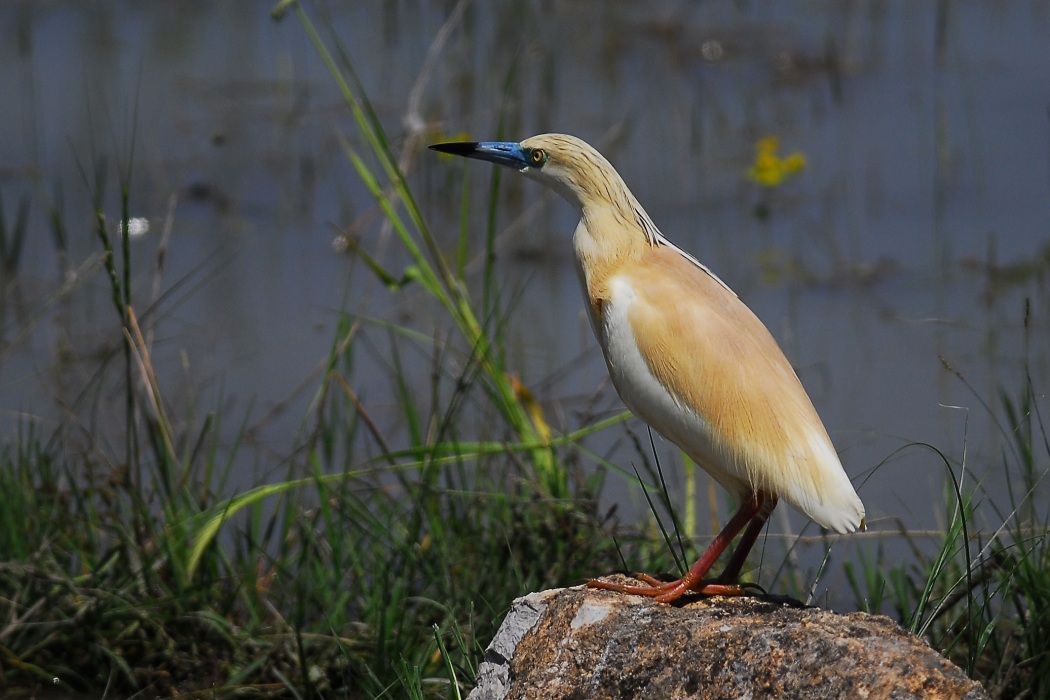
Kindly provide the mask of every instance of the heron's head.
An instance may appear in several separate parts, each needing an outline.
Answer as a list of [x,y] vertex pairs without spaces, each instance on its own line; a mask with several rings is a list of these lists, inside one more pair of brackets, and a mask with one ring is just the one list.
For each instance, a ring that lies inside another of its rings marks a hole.
[[587,206],[603,204],[627,205],[632,199],[623,181],[609,162],[595,149],[581,139],[566,134],[544,134],[531,137],[521,142],[459,142],[430,145],[433,150],[491,162],[513,168],[559,192],[565,199],[582,211]]

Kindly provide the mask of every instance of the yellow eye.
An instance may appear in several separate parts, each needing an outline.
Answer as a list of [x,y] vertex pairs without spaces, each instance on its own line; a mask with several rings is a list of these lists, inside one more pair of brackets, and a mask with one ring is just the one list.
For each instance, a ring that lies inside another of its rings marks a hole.
[[539,167],[543,165],[547,159],[547,155],[543,149],[533,149],[530,155],[530,163],[532,166]]

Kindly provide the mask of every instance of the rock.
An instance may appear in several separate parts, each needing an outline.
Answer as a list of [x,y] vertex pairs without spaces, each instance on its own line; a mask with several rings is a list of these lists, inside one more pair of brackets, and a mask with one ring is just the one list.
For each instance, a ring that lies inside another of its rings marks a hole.
[[656,603],[646,598],[583,588],[547,590],[517,599],[488,649],[470,700],[496,700],[528,698],[617,699],[639,698],[881,698],[934,700],[940,698],[989,699],[984,689],[922,641],[886,617],[856,612],[845,615],[750,597],[717,597],[698,599],[681,607]]

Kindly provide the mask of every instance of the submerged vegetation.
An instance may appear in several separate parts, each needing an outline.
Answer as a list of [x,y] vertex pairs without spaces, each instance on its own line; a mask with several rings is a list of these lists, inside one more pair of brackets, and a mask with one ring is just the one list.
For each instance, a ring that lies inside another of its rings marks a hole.
[[[403,270],[389,270],[361,249],[355,251],[392,294],[421,293],[451,331],[432,337],[388,324],[391,380],[407,436],[403,443],[391,444],[353,389],[355,357],[366,320],[344,310],[298,443],[282,463],[285,476],[245,490],[230,487],[233,456],[219,445],[226,424],[239,419],[220,410],[176,421],[153,363],[156,299],[132,299],[133,277],[161,271],[132,269],[126,231],[133,189],[128,162],[120,174],[123,223],[106,220],[101,203],[109,170],[101,163],[83,177],[97,204],[91,231],[101,252],[85,265],[104,269],[113,305],[112,342],[84,399],[87,409],[49,433],[27,419],[0,446],[0,691],[10,697],[36,697],[49,690],[107,697],[363,697],[460,698],[470,688],[485,648],[514,596],[619,569],[670,569],[692,558],[694,479],[684,499],[672,498],[639,439],[640,480],[655,514],[685,507],[684,521],[658,516],[639,537],[624,537],[600,504],[602,472],[582,468],[599,460],[580,441],[623,420],[623,415],[581,421],[579,431],[558,435],[507,359],[502,324],[508,310],[491,273],[496,218],[489,216],[481,274],[466,273],[476,235],[464,219],[454,261],[438,244],[416,203],[391,144],[335,37],[322,37],[301,8],[286,2],[311,36],[353,116],[354,133],[339,142],[411,263]],[[860,559],[845,566],[858,609],[891,613],[986,685],[994,697],[1050,698],[1050,527],[1035,494],[1050,465],[1050,444],[1036,388],[1028,384],[1001,397],[1004,435],[1003,472],[1022,475],[993,530],[975,527],[976,490],[961,477],[968,467],[938,454],[954,486],[946,496],[945,525],[935,552],[915,544],[911,561],[890,560],[876,541],[862,543]],[[18,268],[30,206],[24,199],[12,218],[0,208],[0,260],[6,276]],[[92,401],[102,401],[102,386],[119,388],[123,434],[114,441],[95,432]],[[402,354],[421,349],[434,360],[428,384],[414,383],[402,366]],[[769,186],[802,167],[802,156],[790,156],[751,176]],[[48,212],[59,252],[76,232],[56,203]],[[813,583],[790,571],[776,582],[805,599]],[[775,142],[765,146],[768,158],[778,159]],[[487,202],[496,207],[497,178]]]

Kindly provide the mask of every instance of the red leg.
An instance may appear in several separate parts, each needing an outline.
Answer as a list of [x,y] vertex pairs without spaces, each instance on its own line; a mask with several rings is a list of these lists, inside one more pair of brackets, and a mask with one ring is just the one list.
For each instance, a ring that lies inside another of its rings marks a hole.
[[757,539],[778,502],[776,496],[760,495],[760,509],[749,523],[745,531],[733,552],[729,562],[717,579],[722,582],[733,582],[737,581],[744,564]]
[[752,523],[741,542],[734,552],[727,571],[735,565],[738,573],[773,507],[763,508],[769,500],[775,506],[776,500],[764,494],[757,493],[745,500],[739,509],[685,576],[669,583],[661,583],[649,576],[640,577],[650,585],[642,586],[619,584],[597,580],[588,581],[587,586],[631,594],[649,596],[660,602],[672,602],[691,590],[712,594],[736,591],[736,587],[725,586],[722,576],[716,581],[704,585],[704,577],[733,540],[748,524]]
[[744,564],[758,537],[763,529],[778,501],[777,497],[765,495],[761,502],[759,511],[748,524],[747,528],[734,549],[729,562],[718,577],[709,583],[704,583],[693,589],[702,595],[747,595],[747,590],[737,582]]

